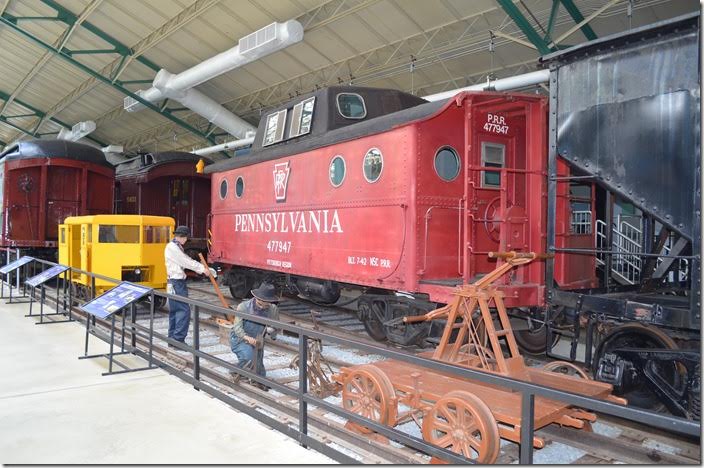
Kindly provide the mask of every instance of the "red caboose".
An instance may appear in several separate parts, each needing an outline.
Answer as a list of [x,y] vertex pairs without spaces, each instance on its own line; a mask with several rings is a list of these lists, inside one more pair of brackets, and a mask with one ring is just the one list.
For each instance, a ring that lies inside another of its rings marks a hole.
[[114,169],[100,150],[91,146],[63,140],[36,140],[20,142],[10,147],[0,155],[0,205],[2,209],[0,216],[0,245],[9,247],[32,248],[34,255],[53,255],[43,249],[55,249],[57,245],[57,227],[66,217],[106,213],[111,213],[113,205],[114,179]]
[[[116,170],[116,213],[167,216],[173,217],[177,225],[187,225],[191,231],[191,236],[185,247],[188,253],[197,258],[197,252],[206,252],[206,226],[208,214],[210,210],[210,175],[196,173],[196,165],[201,157],[188,152],[162,152],[141,154],[117,165]],[[203,158],[207,162],[211,161],[207,158]]]
[[[235,295],[245,292],[258,271],[267,270],[287,274],[288,286],[319,301],[336,302],[341,285],[354,285],[367,291],[358,299],[360,313],[372,337],[411,344],[427,334],[426,324],[390,325],[399,316],[420,314],[448,301],[456,285],[471,283],[497,266],[486,254],[490,251],[545,251],[546,227],[547,102],[541,96],[497,93],[462,93],[447,101],[431,103],[397,91],[362,88],[332,87],[303,97],[263,117],[250,155],[215,164],[208,169],[213,175],[211,260],[234,266],[226,276]],[[537,262],[517,270],[501,284],[509,308],[544,306],[544,264]],[[582,233],[571,229],[571,194],[563,193],[557,208],[561,216],[560,246],[574,246],[592,242],[591,228]],[[581,269],[577,278],[562,258],[555,278],[562,285],[585,288],[594,282],[594,268]]]

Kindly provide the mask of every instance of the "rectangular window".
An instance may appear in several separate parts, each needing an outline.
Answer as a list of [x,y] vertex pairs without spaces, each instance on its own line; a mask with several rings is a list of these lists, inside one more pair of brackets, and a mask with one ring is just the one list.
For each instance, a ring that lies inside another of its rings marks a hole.
[[278,142],[283,139],[286,117],[287,113],[287,109],[283,109],[283,110],[270,114],[267,118],[265,133],[262,146],[267,146]]
[[65,238],[65,234],[66,228],[61,228],[60,231],[60,243],[63,244],[66,242]]
[[144,243],[161,243],[166,244],[169,240],[169,226],[144,226]]
[[99,225],[99,243],[139,243],[139,235],[140,233],[139,226],[119,225]]
[[295,105],[293,109],[291,124],[291,128],[289,134],[289,138],[292,138],[310,133],[315,99],[315,97],[311,97]]
[[[505,163],[505,145],[496,143],[482,142],[481,164],[486,167],[499,168],[503,168]],[[496,188],[500,187],[500,172],[496,171],[482,171],[482,186]]]
[[300,121],[303,107],[302,103],[297,103],[293,108],[289,134],[289,138],[291,138],[299,136],[300,128]]

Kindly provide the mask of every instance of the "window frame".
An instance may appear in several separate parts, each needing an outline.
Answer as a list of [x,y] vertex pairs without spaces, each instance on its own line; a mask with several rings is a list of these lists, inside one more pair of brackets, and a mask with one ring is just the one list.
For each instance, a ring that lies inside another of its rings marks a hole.
[[[331,184],[334,188],[339,188],[344,182],[346,178],[347,171],[346,166],[346,161],[341,154],[336,154],[331,160],[329,166],[328,177]],[[337,158],[341,160],[343,164],[343,176],[341,181],[336,185],[332,180],[332,176],[331,171],[333,164]]]
[[[436,150],[435,155],[433,159],[433,167],[436,174],[442,181],[448,182],[452,182],[458,178],[462,170],[462,162],[459,156],[459,154],[455,149],[455,148],[449,145],[443,145]],[[452,178],[448,179],[441,176],[438,170],[437,165],[437,158],[441,151],[446,150],[446,149],[451,151],[451,153],[455,156],[457,163],[457,172]]]
[[[502,148],[500,168],[502,169],[506,168],[506,158],[507,146],[505,143],[501,143],[490,141],[481,141],[481,151],[480,158],[482,167],[496,167],[494,166],[487,166],[485,156],[486,154],[485,147]],[[500,172],[488,171],[481,170],[481,182],[480,186],[483,188],[492,189],[501,189]],[[487,184],[485,178],[486,174],[490,172],[499,174],[499,181],[497,185]]]
[[[242,175],[241,175],[236,178],[235,183],[235,188],[234,192],[235,196],[237,199],[241,199],[243,197],[245,190],[245,183],[244,179]],[[242,193],[240,194],[237,193],[237,182],[241,180],[242,182]]]
[[[365,119],[368,113],[366,107],[366,103],[364,99],[361,95],[357,93],[346,92],[342,92],[337,94],[335,98],[336,106],[339,115],[346,119],[353,120],[360,120]],[[341,111],[339,99],[341,95],[350,95],[359,97],[361,101],[364,112],[363,116],[357,117],[349,117],[343,114],[343,112]]]
[[[296,104],[293,108],[288,138],[295,138],[310,133],[312,126],[312,121],[315,110],[315,96],[306,99]],[[310,118],[306,130],[302,132],[303,124],[303,118],[305,114],[305,107],[308,102],[312,102],[313,108],[310,113]],[[296,124],[296,133],[293,132],[294,128]],[[298,111],[298,117],[297,114],[297,109]]]
[[[229,183],[226,178],[222,178],[220,183],[219,194],[221,200],[225,200],[227,195],[229,191]],[[225,186],[225,193],[223,196],[222,191],[222,187],[224,182]]]
[[[366,181],[371,184],[378,182],[383,174],[384,166],[384,160],[382,151],[377,147],[371,147],[365,154],[362,161],[362,170],[363,176]],[[364,171],[366,159],[369,154],[372,150],[377,150],[381,158],[381,163],[382,167],[380,173],[374,181],[370,181],[367,177],[365,170]]]
[[[267,118],[264,134],[262,140],[262,147],[269,146],[283,141],[285,132],[286,121],[288,109],[283,109],[267,115],[266,120]],[[274,136],[272,141],[267,142],[267,137],[269,133],[270,122],[271,122],[274,116],[277,116],[277,120],[276,127],[274,131]]]

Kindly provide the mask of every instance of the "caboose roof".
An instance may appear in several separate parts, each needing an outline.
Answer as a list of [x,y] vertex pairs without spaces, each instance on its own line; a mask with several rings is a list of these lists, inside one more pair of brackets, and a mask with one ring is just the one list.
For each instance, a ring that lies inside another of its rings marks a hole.
[[[307,151],[369,135],[386,131],[396,126],[430,116],[443,106],[447,101],[429,102],[407,93],[386,89],[343,86],[335,86],[304,95],[262,116],[251,152],[247,155],[217,162],[205,168],[206,174],[228,170]],[[286,140],[270,146],[262,147],[262,141],[268,115],[283,109],[287,109],[313,96],[317,99],[310,134]],[[341,92],[359,94],[364,98],[367,109],[367,117],[362,120],[348,120],[341,117],[337,111],[336,97]]]
[[11,160],[39,158],[62,158],[88,162],[113,168],[112,165],[107,161],[103,152],[95,147],[88,145],[65,140],[31,140],[29,141],[21,141],[10,147],[0,155],[0,160],[6,161]]
[[201,158],[205,160],[206,164],[212,162],[208,157],[202,156],[187,152],[170,151],[172,152],[164,152],[140,154],[115,166],[116,170],[116,176],[123,176],[146,173],[162,165],[178,162],[189,162],[193,163],[195,173],[195,165]]

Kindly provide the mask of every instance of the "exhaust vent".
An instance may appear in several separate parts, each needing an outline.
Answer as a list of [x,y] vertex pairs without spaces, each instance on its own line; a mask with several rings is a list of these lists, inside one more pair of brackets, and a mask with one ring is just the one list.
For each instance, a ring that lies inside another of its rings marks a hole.
[[238,44],[240,53],[245,54],[254,50],[268,43],[275,41],[277,37],[277,23],[273,23],[240,39]]

